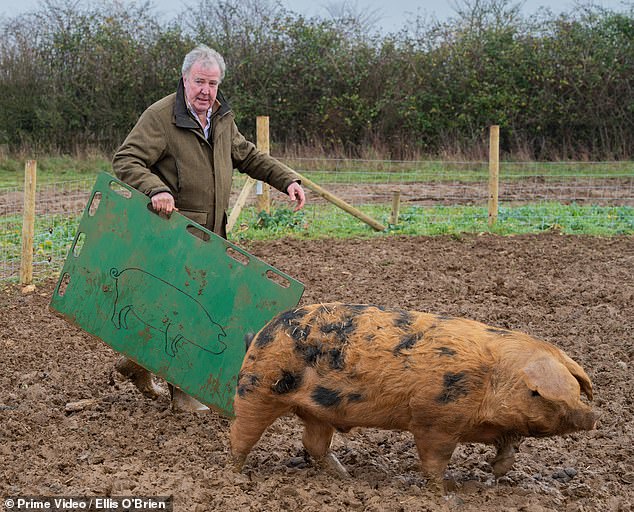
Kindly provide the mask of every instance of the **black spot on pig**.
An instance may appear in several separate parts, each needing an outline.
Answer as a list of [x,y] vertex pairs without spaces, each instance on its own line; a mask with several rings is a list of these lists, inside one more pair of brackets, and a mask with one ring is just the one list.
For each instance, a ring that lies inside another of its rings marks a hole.
[[440,355],[445,356],[453,356],[457,353],[452,349],[448,347],[438,347],[436,350]]
[[258,348],[264,348],[272,342],[275,337],[275,331],[277,327],[277,323],[269,323],[259,332],[255,340],[255,346]]
[[394,355],[398,355],[404,350],[411,349],[419,340],[423,338],[423,333],[417,332],[419,333],[412,333],[402,338],[398,345],[393,350]]
[[454,373],[448,372],[443,376],[443,390],[440,395],[436,399],[436,401],[443,404],[447,404],[456,401],[461,397],[467,395],[469,391],[467,375],[465,372]]
[[411,312],[402,310],[398,312],[396,317],[394,320],[394,326],[402,329],[406,329],[410,327],[412,323],[414,318]]
[[295,343],[295,349],[300,355],[304,361],[307,366],[312,366],[316,365],[317,361],[323,354],[323,350],[317,345],[311,344]]
[[307,313],[306,309],[302,308],[295,308],[297,309],[288,310],[278,315],[278,321],[283,323],[288,326],[299,323],[297,321],[302,319]]
[[344,369],[345,365],[344,354],[342,350],[337,348],[333,348],[328,351],[329,361],[330,368],[334,370],[340,370]]
[[346,307],[351,312],[351,316],[357,315],[365,312],[369,308],[374,306],[363,304],[351,304]]
[[333,370],[343,370],[345,367],[345,355],[343,350],[339,348],[330,348],[321,344],[311,344],[295,343],[295,349],[307,366],[315,366],[322,358],[326,358],[329,368]]
[[297,390],[301,386],[302,380],[302,374],[299,374],[286,371],[283,371],[281,376],[276,382],[272,384],[271,389],[274,393],[279,394],[285,394]]
[[349,403],[353,403],[362,401],[363,400],[363,396],[359,393],[350,393],[347,395],[347,399]]
[[240,397],[244,397],[247,393],[251,392],[258,386],[260,379],[258,375],[252,374],[244,374],[240,373],[238,377],[238,383],[237,392]]
[[488,328],[487,331],[494,334],[505,335],[513,334],[509,331],[504,329],[491,328]]
[[302,327],[298,325],[292,325],[288,327],[288,329],[290,335],[295,341],[302,342],[306,341],[311,331],[310,325]]
[[334,333],[338,341],[343,342],[347,341],[347,337],[355,331],[355,323],[353,318],[347,318],[339,322],[335,322],[322,325],[320,329],[323,334],[329,334]]
[[334,407],[340,404],[342,400],[341,394],[338,391],[326,388],[322,386],[317,386],[313,392],[312,391],[311,397],[316,404],[325,407]]

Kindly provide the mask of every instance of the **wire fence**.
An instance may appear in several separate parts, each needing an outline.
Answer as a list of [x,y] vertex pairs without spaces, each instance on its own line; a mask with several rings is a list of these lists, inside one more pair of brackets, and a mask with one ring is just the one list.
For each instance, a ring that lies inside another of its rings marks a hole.
[[[61,269],[69,248],[74,238],[76,229],[94,183],[94,179],[86,179],[47,184],[38,186],[36,194],[35,230],[33,244],[33,279],[41,279],[55,274]],[[0,281],[18,279],[21,259],[24,194],[22,187],[0,188]]]
[[[415,217],[424,218],[429,234],[448,232],[443,226],[451,225],[459,231],[487,230],[488,174],[488,162],[431,162],[317,159],[285,159],[285,163],[351,205],[363,209],[387,222],[395,191],[400,195],[401,227]],[[499,219],[511,232],[523,223],[551,226],[568,222],[589,222],[595,224],[612,224],[617,227],[615,232],[634,233],[634,162],[585,162],[545,163],[502,162],[499,185]],[[33,276],[36,281],[56,275],[62,267],[94,183],[94,177],[80,180],[45,184],[37,186],[35,230],[33,253]],[[0,188],[0,282],[18,280],[21,255],[22,219],[24,193],[22,187]],[[347,218],[346,214],[336,208],[319,195],[307,190],[307,206],[303,217],[313,225],[336,224],[333,218]],[[285,195],[272,190],[272,209],[286,208],[290,205]],[[244,182],[244,177],[236,172],[232,192],[232,202],[236,199]],[[237,232],[253,221],[246,210],[239,218]],[[553,207],[545,208],[547,204],[576,205],[559,212],[553,219]],[[247,204],[253,209],[256,197],[253,192]]]

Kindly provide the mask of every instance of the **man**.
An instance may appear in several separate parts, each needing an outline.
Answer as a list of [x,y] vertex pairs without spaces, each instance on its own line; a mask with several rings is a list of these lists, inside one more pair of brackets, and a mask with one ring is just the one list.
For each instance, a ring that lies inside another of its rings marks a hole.
[[[292,170],[268,155],[261,152],[239,132],[234,120],[234,114],[219,90],[225,71],[225,62],[221,55],[204,45],[199,45],[186,55],[182,67],[182,76],[176,92],[151,105],[142,115],[113,158],[113,170],[120,179],[149,196],[155,212],[169,216],[175,210],[217,234],[226,238],[226,226],[233,169],[237,169],[286,193],[296,204],[295,210],[302,209],[306,200],[298,176]],[[116,365],[119,372],[127,377],[147,396],[156,396],[157,389],[149,372],[127,358],[122,358]],[[170,387],[174,410],[205,410],[204,406],[177,388]]]

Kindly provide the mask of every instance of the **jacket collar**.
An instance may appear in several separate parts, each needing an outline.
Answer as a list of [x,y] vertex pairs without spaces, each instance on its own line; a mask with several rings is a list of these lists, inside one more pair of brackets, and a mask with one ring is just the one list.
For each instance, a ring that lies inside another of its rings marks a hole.
[[[176,93],[176,98],[174,108],[174,117],[176,126],[183,128],[199,128],[198,124],[191,116],[187,107],[185,96],[183,79],[181,78],[179,81]],[[231,111],[231,107],[220,91],[218,91],[216,101],[217,107],[212,114],[212,117],[217,116],[221,117]]]

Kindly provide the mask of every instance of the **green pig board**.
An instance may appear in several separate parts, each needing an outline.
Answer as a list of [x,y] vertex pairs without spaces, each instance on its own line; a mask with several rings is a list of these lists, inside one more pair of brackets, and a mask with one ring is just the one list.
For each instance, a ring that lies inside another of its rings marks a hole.
[[233,417],[233,402],[238,376],[246,350],[245,335],[257,332],[278,313],[297,306],[304,289],[303,284],[176,212],[167,219],[151,211],[148,197],[106,173],[98,176],[50,303],[52,309],[67,320],[100,339],[117,351],[226,416]]

